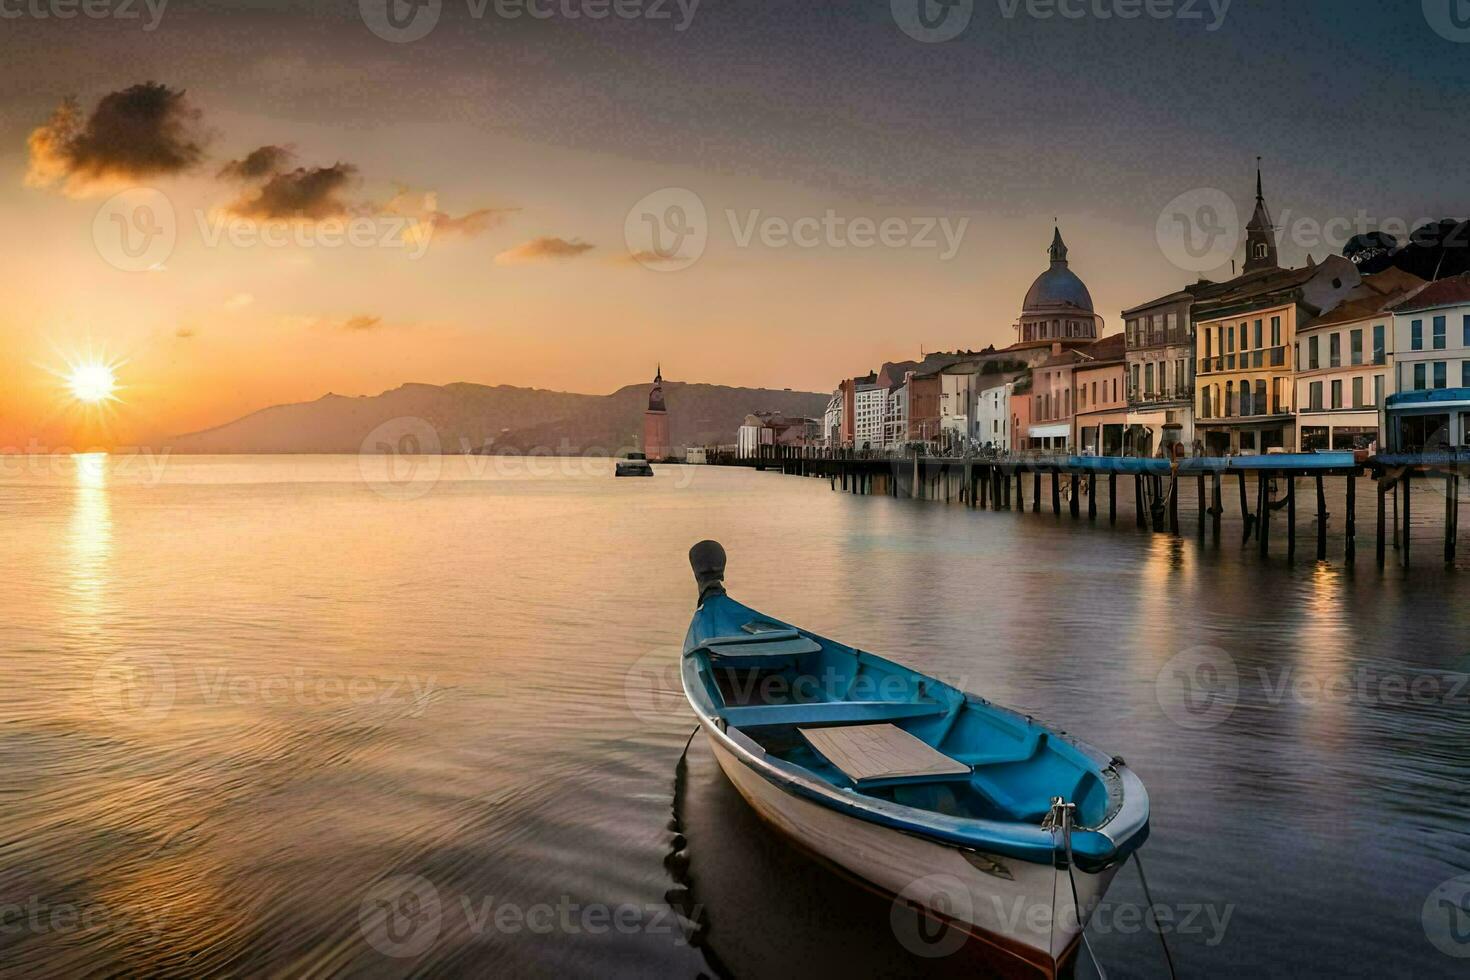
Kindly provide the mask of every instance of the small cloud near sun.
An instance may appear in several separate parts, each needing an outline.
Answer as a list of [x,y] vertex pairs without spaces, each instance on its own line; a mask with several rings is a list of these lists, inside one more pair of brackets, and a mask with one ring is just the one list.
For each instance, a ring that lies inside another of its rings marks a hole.
[[343,328],[350,331],[362,331],[374,329],[380,325],[383,319],[379,316],[364,314],[360,314],[348,318],[343,324]]
[[497,255],[495,262],[502,265],[541,262],[575,258],[594,248],[593,244],[574,239],[570,240],[552,236],[544,236],[536,238]]
[[252,293],[244,292],[240,292],[232,295],[223,304],[225,310],[229,312],[238,312],[252,305],[255,298]]
[[191,327],[178,327],[175,332],[175,337],[179,339],[191,339],[197,335],[196,329]]

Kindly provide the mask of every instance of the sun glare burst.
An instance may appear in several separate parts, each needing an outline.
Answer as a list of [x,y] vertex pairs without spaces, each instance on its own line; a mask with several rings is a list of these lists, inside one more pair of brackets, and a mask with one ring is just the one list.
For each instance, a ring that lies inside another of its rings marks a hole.
[[74,398],[82,402],[95,404],[113,398],[117,388],[116,376],[113,367],[108,364],[95,362],[71,365],[66,376],[66,384]]

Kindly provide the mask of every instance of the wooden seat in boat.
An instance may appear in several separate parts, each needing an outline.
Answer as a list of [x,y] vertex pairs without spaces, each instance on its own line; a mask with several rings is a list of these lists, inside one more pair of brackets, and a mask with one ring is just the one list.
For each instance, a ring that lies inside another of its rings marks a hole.
[[823,728],[799,728],[800,733],[814,749],[858,786],[867,787],[912,782],[968,778],[972,772],[970,767],[940,752],[912,734],[891,723]]
[[699,648],[706,650],[713,664],[734,667],[780,667],[794,663],[794,658],[821,651],[821,646],[813,640],[802,636],[795,630],[773,631],[758,633],[711,637],[700,644]]

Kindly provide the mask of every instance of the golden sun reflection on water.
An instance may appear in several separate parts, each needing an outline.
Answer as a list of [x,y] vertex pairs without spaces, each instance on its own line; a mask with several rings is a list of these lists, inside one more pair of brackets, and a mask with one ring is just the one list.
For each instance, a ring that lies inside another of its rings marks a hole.
[[75,493],[68,530],[68,567],[72,596],[72,610],[78,620],[91,628],[97,625],[109,578],[112,548],[112,524],[108,482],[108,456],[104,452],[72,455]]

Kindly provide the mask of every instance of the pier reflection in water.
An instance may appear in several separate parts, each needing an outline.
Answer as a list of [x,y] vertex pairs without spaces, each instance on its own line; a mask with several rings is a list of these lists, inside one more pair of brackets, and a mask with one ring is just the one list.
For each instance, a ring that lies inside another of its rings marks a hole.
[[[1451,971],[1454,965],[1425,934],[1425,904],[1439,884],[1470,869],[1470,840],[1458,800],[1470,776],[1463,688],[1470,620],[1456,571],[1428,561],[1409,570],[1260,556],[1227,529],[1218,543],[1042,514],[981,512],[935,503],[831,493],[824,482],[735,469],[663,467],[653,481],[612,480],[610,463],[533,466],[446,458],[422,495],[374,493],[353,457],[171,459],[160,475],[106,458],[0,474],[0,531],[8,588],[1,594],[0,817],[7,829],[0,900],[39,909],[23,928],[0,935],[4,968],[26,975],[252,973],[690,975],[722,969],[739,976],[805,971],[986,973],[995,967],[972,949],[931,961],[912,952],[892,925],[890,906],[792,849],[752,817],[696,739],[673,823],[675,765],[693,721],[670,682],[694,595],[684,553],[700,537],[720,538],[730,554],[729,587],[752,606],[886,655],[1043,718],[1125,757],[1147,782],[1156,818],[1146,853],[1151,887],[1180,924],[1169,939],[1183,975]],[[1142,896],[1131,869],[1120,876],[1092,941],[1114,975],[1159,975],[1159,949],[1140,924]],[[424,897],[388,947],[370,927],[386,886]],[[581,911],[632,909],[634,928],[584,928]],[[1405,702],[1388,681],[1438,678],[1437,695]],[[527,927],[526,915],[549,907],[551,931]]]

